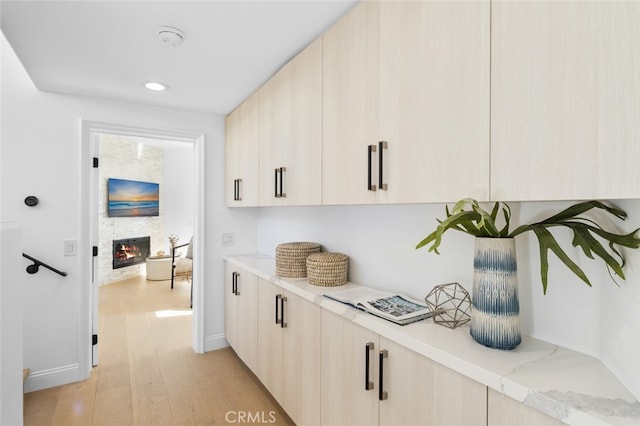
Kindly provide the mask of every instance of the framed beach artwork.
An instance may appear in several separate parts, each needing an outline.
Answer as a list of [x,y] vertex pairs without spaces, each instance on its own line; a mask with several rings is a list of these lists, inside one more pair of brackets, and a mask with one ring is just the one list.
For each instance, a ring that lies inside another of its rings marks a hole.
[[136,217],[159,216],[159,183],[152,183],[121,179],[108,178],[108,204],[107,211],[109,217]]

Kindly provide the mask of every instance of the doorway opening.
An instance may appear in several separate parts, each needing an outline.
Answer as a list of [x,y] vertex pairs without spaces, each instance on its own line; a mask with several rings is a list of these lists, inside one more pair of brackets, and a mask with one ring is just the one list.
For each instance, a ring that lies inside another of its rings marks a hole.
[[[122,268],[113,268],[113,241],[123,234],[150,235],[149,257],[171,256],[172,245],[190,243],[193,255],[192,270],[192,349],[201,354],[204,350],[203,275],[204,243],[198,236],[203,235],[204,177],[204,135],[199,133],[154,129],[107,123],[82,121],[82,174],[83,212],[81,226],[82,244],[88,249],[83,251],[83,277],[87,284],[83,289],[83,305],[81,326],[81,348],[82,372],[84,377],[88,377],[92,367],[98,364],[98,346],[100,342],[98,331],[99,285],[145,274],[146,263],[141,262]],[[150,182],[159,185],[159,214],[140,217],[109,217],[107,211],[108,199],[107,178],[123,178],[135,182]]]

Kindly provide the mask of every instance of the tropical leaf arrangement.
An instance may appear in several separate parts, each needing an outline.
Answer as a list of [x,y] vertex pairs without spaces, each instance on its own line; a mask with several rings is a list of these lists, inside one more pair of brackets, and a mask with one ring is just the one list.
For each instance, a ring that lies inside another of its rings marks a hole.
[[541,277],[544,295],[546,294],[548,282],[548,256],[550,251],[556,256],[576,275],[588,285],[592,285],[585,273],[567,254],[550,231],[551,228],[562,227],[569,228],[573,233],[573,247],[579,247],[588,258],[593,259],[597,256],[605,262],[612,280],[617,284],[615,276],[625,279],[623,268],[625,264],[625,257],[621,247],[640,248],[640,238],[636,236],[640,228],[628,234],[619,234],[605,230],[594,220],[582,215],[593,209],[601,210],[620,220],[626,220],[627,213],[614,205],[598,201],[589,201],[577,203],[542,221],[518,227],[510,232],[511,209],[507,203],[496,202],[490,212],[484,210],[475,199],[464,199],[457,202],[451,211],[446,205],[446,218],[438,221],[438,227],[417,245],[416,249],[429,245],[428,250],[437,254],[444,233],[450,229],[460,231],[476,237],[512,238],[531,230],[536,235],[539,245]]

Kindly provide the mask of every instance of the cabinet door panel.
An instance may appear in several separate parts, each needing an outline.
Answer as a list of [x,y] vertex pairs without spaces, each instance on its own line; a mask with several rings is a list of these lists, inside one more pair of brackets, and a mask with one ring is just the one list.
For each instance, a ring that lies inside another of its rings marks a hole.
[[234,197],[235,180],[239,178],[240,174],[239,160],[240,152],[240,112],[237,108],[227,116],[225,120],[225,200],[227,206],[232,206],[237,204]]
[[283,330],[280,325],[275,323],[275,314],[276,294],[282,294],[282,289],[267,281],[259,278],[258,287],[258,361],[257,376],[275,399],[281,404],[283,400]]
[[492,9],[492,198],[503,200],[544,200],[636,198],[640,195],[640,169],[636,165],[640,152],[640,128],[637,118],[640,113],[640,60],[640,2],[494,2]]
[[238,178],[241,179],[239,186],[239,194],[241,199],[238,204],[244,206],[257,206],[259,203],[259,101],[258,91],[244,101],[240,108],[240,138],[238,167],[240,172]]
[[[225,337],[236,353],[252,371],[256,371],[257,365],[257,330],[258,326],[257,311],[257,277],[241,268],[228,264],[226,268],[225,291]],[[233,279],[234,273],[237,274],[234,286]],[[236,287],[236,295],[232,290]]]
[[380,402],[380,425],[415,424],[438,426],[444,424],[466,426],[486,426],[487,410],[487,388],[414,352],[386,339],[381,337],[380,348],[388,350],[388,357],[384,359],[383,370],[384,378],[383,387],[389,398]]
[[284,398],[283,407],[291,418],[299,425],[320,425],[320,348],[321,318],[320,307],[288,292],[285,306],[285,319],[287,326],[284,330]]
[[488,393],[488,425],[493,426],[510,426],[514,425],[523,426],[537,426],[541,425],[550,426],[557,426],[565,424],[560,421],[493,390],[491,388]]
[[[260,201],[260,205],[317,205],[321,203],[321,144],[322,50],[321,39],[318,39],[287,64],[270,80],[260,90]],[[276,197],[275,169],[285,168],[282,174],[283,183],[282,188],[285,197]]]
[[323,170],[323,204],[365,204],[374,202],[377,194],[367,190],[367,146],[378,143],[378,2],[363,2],[358,5],[323,35],[323,148],[322,152]]
[[413,1],[409,2],[382,2],[380,6],[380,125],[379,138],[388,142],[383,178],[389,189],[380,193],[383,201],[392,203],[447,202],[469,197],[485,200],[489,197],[489,138],[490,6],[488,1],[468,2]]
[[[357,425],[366,426],[378,424],[378,366],[379,336],[325,309],[322,313],[322,337],[321,352],[322,356],[321,399],[322,406],[321,413],[322,424],[328,426],[346,426]],[[368,342],[373,344],[370,351],[369,380],[372,384],[372,389],[365,390],[366,365],[365,358],[365,349]]]

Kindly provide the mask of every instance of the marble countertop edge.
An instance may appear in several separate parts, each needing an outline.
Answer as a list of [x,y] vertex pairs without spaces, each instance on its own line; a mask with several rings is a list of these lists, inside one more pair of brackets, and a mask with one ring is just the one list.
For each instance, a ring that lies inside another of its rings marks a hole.
[[512,351],[503,351],[487,348],[475,342],[469,334],[469,324],[453,329],[440,326],[428,320],[400,326],[327,298],[322,295],[360,285],[353,282],[339,287],[321,287],[310,285],[305,278],[284,278],[275,276],[275,260],[271,255],[249,255],[227,256],[225,260],[279,286],[313,303],[414,351],[442,365],[527,405],[571,425],[640,425],[640,404],[600,361],[590,356],[524,335],[522,345]]

